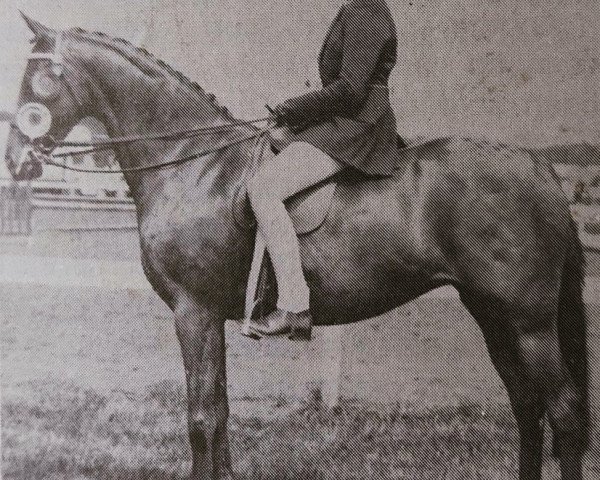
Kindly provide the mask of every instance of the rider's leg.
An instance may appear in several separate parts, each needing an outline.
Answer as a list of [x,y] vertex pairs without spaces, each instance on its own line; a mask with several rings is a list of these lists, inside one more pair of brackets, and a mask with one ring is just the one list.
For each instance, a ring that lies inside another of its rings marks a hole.
[[264,237],[266,245],[272,261],[277,281],[279,298],[277,305],[279,309],[296,313],[309,309],[309,290],[303,275],[297,236],[290,218],[283,203],[285,199],[331,176],[343,168],[343,164],[339,163],[317,148],[305,142],[294,142],[284,149],[272,160],[264,163],[257,171],[249,182],[248,189],[249,198],[260,230]]

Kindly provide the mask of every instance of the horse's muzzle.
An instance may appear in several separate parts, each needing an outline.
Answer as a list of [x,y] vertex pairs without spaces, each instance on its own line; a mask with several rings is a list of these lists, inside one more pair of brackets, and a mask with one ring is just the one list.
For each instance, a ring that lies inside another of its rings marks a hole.
[[27,180],[31,180],[39,178],[43,172],[43,167],[41,161],[31,152],[28,153],[27,159],[23,161],[18,169],[14,175],[14,179],[18,181]]

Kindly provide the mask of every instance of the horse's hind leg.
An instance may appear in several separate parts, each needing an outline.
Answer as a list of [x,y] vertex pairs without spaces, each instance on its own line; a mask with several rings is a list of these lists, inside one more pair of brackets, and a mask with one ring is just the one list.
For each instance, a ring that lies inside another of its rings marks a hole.
[[481,327],[491,359],[507,390],[513,412],[516,419],[520,439],[519,460],[519,480],[540,480],[542,465],[543,425],[544,403],[540,390],[529,377],[524,374],[519,357],[517,340],[507,327],[508,321],[495,302],[483,299],[471,294],[467,295],[461,295],[463,302]]
[[584,436],[583,407],[582,398],[575,386],[561,354],[557,330],[557,313],[541,302],[537,308],[517,307],[508,308],[506,301],[479,298],[475,295],[462,295],[463,300],[482,328],[492,360],[507,388],[518,426],[520,437],[520,479],[539,479],[541,475],[542,431],[541,422],[543,412],[547,411],[559,449],[563,480],[580,480],[582,476],[581,466],[582,440]]
[[582,438],[584,437],[583,410],[582,398],[575,386],[561,354],[557,333],[554,328],[521,332],[518,337],[518,343],[519,355],[526,374],[533,379],[544,397],[548,414],[558,446],[563,480],[581,480],[582,476]]
[[562,356],[556,329],[550,328],[536,331],[520,332],[518,341],[519,352],[526,374],[533,379],[544,396],[549,419],[552,427],[560,458],[562,480],[582,480],[582,443],[584,436],[584,408],[582,396],[576,388]]

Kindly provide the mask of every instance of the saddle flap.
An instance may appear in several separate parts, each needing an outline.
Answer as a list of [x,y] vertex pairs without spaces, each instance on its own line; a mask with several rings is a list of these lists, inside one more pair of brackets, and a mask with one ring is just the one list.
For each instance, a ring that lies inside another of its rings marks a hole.
[[285,203],[295,228],[298,235],[307,234],[319,228],[325,220],[330,209],[337,184],[337,181],[329,180],[303,191],[292,197]]
[[[302,191],[291,197],[284,202],[295,229],[298,235],[307,234],[319,228],[327,217],[336,189],[337,183],[335,176]],[[247,194],[247,181],[259,165],[268,160],[272,156],[271,147],[272,139],[268,136],[263,136],[257,145],[253,157],[253,161],[247,166],[233,199],[232,212],[236,224],[243,229],[248,230],[255,227],[256,223]]]
[[[295,229],[298,235],[307,234],[319,228],[327,217],[336,190],[337,182],[334,177],[301,191],[284,202]],[[232,207],[234,220],[239,227],[245,230],[255,229],[256,223],[247,194],[247,180],[254,169],[252,164],[242,176],[242,180],[234,197]],[[261,163],[269,160],[267,154],[257,160]]]
[[[329,180],[311,187],[293,196],[285,202],[286,207],[298,235],[307,234],[316,230],[322,225],[328,214],[333,198],[337,184],[334,180]],[[233,212],[236,223],[240,228],[247,230],[254,228],[256,223],[247,195],[246,185],[243,183],[234,199]]]

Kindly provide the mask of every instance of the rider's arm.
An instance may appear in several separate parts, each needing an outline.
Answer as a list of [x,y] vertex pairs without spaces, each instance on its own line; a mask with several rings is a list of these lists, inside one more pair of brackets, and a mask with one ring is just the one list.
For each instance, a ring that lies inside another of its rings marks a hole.
[[342,64],[339,76],[336,80],[324,88],[295,97],[284,102],[276,109],[281,119],[291,125],[297,125],[315,119],[327,119],[339,114],[357,114],[364,103],[369,93],[369,83],[379,58],[383,46],[390,37],[389,21],[375,8],[366,5],[349,7],[346,12],[344,36],[342,55]]

